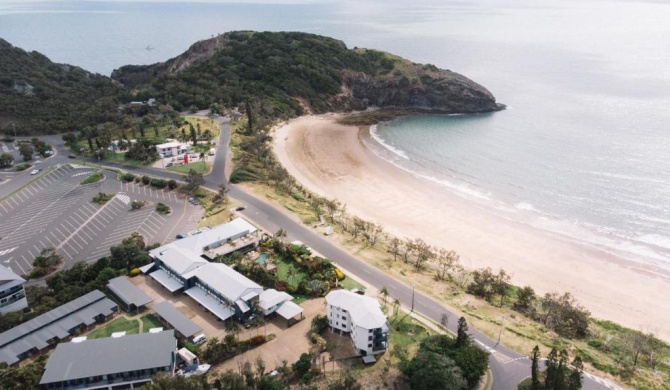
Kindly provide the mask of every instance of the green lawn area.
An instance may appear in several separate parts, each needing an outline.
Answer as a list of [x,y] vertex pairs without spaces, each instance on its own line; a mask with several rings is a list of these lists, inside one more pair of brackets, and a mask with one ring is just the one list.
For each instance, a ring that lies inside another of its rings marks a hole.
[[93,332],[91,332],[88,336],[89,339],[95,339],[99,338],[110,337],[112,333],[124,331],[128,334],[135,334],[139,333],[139,320],[129,320],[123,317],[121,317],[114,320],[102,327]]
[[140,318],[143,324],[143,332],[147,334],[149,330],[153,328],[164,328],[164,326],[155,316],[151,314],[147,314]]
[[168,167],[167,170],[180,173],[187,174],[192,169],[199,173],[204,173],[208,170],[208,166],[205,161],[199,161],[197,162],[191,163],[184,165]]
[[125,159],[125,152],[116,153],[109,152],[105,155],[105,159],[100,162],[103,164],[107,161],[110,162],[116,162],[122,164],[133,166],[138,166],[138,167],[151,165],[154,163],[144,164],[136,160]]
[[354,289],[358,289],[365,290],[365,287],[361,284],[352,278],[346,275],[345,279],[339,282],[339,286],[345,289],[351,290]]
[[82,185],[93,183],[97,182],[103,179],[104,177],[103,173],[95,172],[82,181],[81,182]]
[[[274,261],[277,268],[276,270],[278,279],[289,282],[290,285],[297,287],[299,283],[308,276],[298,267],[292,264],[286,262],[280,258],[276,258]],[[295,276],[291,276],[290,281],[288,275],[290,270],[292,270],[295,272]]]
[[419,342],[429,335],[428,331],[414,319],[404,313],[400,313],[399,315],[390,317],[389,322],[391,328],[390,337],[390,344],[405,347]]

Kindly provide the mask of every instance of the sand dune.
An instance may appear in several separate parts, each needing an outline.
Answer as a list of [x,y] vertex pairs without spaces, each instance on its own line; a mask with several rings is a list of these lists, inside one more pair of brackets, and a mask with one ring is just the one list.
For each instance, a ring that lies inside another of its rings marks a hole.
[[569,291],[597,317],[611,320],[633,328],[655,330],[663,339],[670,340],[670,283],[667,279],[634,269],[617,257],[503,217],[451,193],[440,185],[414,176],[379,157],[365,146],[370,143],[368,129],[336,124],[333,115],[301,117],[275,130],[274,150],[280,161],[298,181],[314,192],[330,198],[334,197],[346,204],[349,212],[368,220],[380,222],[387,231],[399,237],[422,238],[430,244],[458,251],[465,267],[501,267],[513,274],[513,282],[518,285],[530,285],[539,293]]

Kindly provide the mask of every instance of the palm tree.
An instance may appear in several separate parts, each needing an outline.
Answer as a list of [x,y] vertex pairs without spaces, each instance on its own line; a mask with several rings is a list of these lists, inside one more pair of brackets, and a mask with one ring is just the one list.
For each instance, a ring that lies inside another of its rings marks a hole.
[[380,289],[379,294],[383,296],[384,300],[384,306],[386,306],[387,305],[388,291],[386,287],[387,286],[385,286]]
[[398,309],[400,305],[400,300],[397,298],[395,298],[393,303],[394,305],[394,315],[398,316],[397,315],[398,313]]

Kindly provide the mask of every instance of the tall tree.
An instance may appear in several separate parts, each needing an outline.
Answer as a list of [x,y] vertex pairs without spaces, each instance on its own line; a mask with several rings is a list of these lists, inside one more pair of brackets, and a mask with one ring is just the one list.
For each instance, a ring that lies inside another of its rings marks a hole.
[[572,363],[572,368],[569,372],[569,376],[567,381],[569,386],[567,386],[568,390],[578,390],[582,388],[583,384],[583,364],[582,360],[580,356],[576,356]]
[[542,389],[540,380],[539,375],[539,368],[540,350],[537,344],[533,349],[531,355],[531,362],[532,360],[531,369],[531,390],[540,390]]
[[245,103],[245,110],[247,115],[248,123],[248,132],[250,135],[253,131],[254,123],[254,118],[253,116],[250,102],[247,100]]
[[33,155],[34,151],[33,147],[29,144],[25,142],[24,142],[20,144],[19,148],[19,152],[21,155],[24,161],[28,161],[31,160]]
[[397,256],[401,253],[402,249],[402,241],[396,237],[393,237],[388,243],[387,248],[387,252],[392,254],[393,255],[393,259],[394,263],[397,259]]
[[196,131],[194,127],[190,122],[189,125],[190,137],[191,139],[194,147],[197,143],[197,136]]
[[458,348],[468,345],[470,341],[470,337],[468,333],[468,326],[466,321],[464,317],[460,317],[458,321],[456,344]]
[[547,360],[545,362],[546,367],[545,376],[545,381],[544,385],[545,389],[549,390],[553,390],[557,382],[557,376],[559,375],[558,366],[558,354],[557,349],[553,348],[547,356]]

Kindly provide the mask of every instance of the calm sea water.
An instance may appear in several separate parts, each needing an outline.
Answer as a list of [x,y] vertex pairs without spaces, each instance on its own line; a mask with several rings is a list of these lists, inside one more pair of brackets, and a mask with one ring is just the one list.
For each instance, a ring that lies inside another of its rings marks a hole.
[[390,51],[419,62],[430,63],[462,73],[488,87],[510,109],[490,115],[404,118],[378,127],[377,139],[395,152],[394,162],[494,211],[646,263],[670,268],[670,76],[670,4],[661,1],[569,0],[441,0],[311,1],[221,2],[55,1],[3,0],[0,4],[0,36],[17,46],[42,52],[55,61],[69,63],[106,75],[121,65],[159,62],[180,54],[195,41],[230,30],[286,30],[310,32],[342,39],[349,47],[360,46]]

